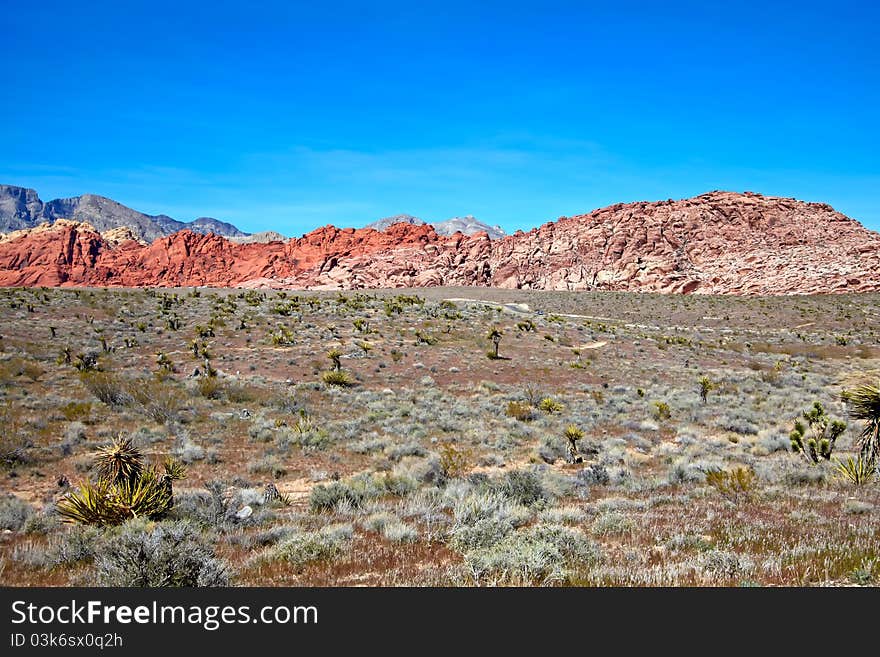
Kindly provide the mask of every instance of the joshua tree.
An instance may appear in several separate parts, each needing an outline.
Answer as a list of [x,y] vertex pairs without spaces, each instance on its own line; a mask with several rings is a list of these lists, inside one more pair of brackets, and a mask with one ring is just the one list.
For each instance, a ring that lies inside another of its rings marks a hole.
[[157,353],[156,362],[160,369],[160,371],[169,373],[173,372],[173,365],[169,357],[163,352]]
[[850,417],[865,422],[860,438],[859,445],[862,459],[872,465],[876,465],[880,454],[880,385],[872,385],[864,384],[850,391],[844,391],[842,396],[848,407]]
[[497,327],[493,327],[486,336],[492,342],[494,350],[492,357],[495,359],[499,359],[499,348],[501,339],[503,335],[503,331]]
[[61,351],[57,360],[58,364],[71,364],[72,360],[72,352],[71,347],[68,345],[61,349]]
[[699,392],[701,400],[704,404],[707,403],[708,395],[710,391],[716,387],[714,383],[706,376],[702,376],[699,380]]
[[568,443],[569,462],[574,463],[580,463],[584,460],[582,458],[578,453],[577,442],[584,437],[583,431],[575,425],[572,424],[565,428],[564,435]]
[[341,363],[341,356],[343,355],[342,351],[336,348],[333,348],[326,353],[327,358],[331,360],[334,370],[339,371],[342,369]]
[[794,452],[804,454],[812,463],[818,463],[820,458],[830,460],[836,440],[846,430],[846,424],[839,420],[832,420],[819,402],[815,402],[810,410],[802,413],[803,419],[807,421],[808,427],[796,419],[794,428],[790,434],[791,447]]
[[87,353],[82,353],[78,354],[73,361],[73,364],[76,369],[81,372],[89,372],[98,370],[98,354],[93,352],[89,352]]

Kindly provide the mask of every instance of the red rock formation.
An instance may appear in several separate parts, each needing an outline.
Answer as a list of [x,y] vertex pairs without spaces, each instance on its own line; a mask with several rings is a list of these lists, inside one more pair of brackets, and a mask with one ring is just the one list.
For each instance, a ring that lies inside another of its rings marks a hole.
[[0,239],[0,286],[227,286],[332,289],[466,285],[563,290],[593,289],[716,294],[782,294],[880,290],[880,236],[825,205],[757,195],[714,192],[685,200],[615,205],[492,241],[485,234],[440,236],[428,225],[397,224],[380,233],[371,229],[338,229],[329,225],[287,242],[237,244],[220,237],[183,231],[144,246],[134,240],[107,239],[86,224],[59,221],[51,228],[32,229]]

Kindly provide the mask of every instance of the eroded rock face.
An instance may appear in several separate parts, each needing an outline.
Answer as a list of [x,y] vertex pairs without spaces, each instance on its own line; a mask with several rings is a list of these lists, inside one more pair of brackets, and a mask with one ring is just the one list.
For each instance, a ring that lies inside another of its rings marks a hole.
[[613,290],[717,294],[796,294],[880,290],[880,236],[827,206],[753,194],[714,192],[685,200],[613,205],[585,215],[563,218],[532,230],[493,240],[486,234],[441,236],[429,225],[395,224],[381,230],[326,227],[284,242],[238,244],[215,235],[182,231],[145,245],[130,239],[107,239],[85,223],[57,222],[51,229],[27,231],[0,242],[0,285],[167,286],[226,286],[319,289],[357,289],[382,287],[473,286],[562,290]]

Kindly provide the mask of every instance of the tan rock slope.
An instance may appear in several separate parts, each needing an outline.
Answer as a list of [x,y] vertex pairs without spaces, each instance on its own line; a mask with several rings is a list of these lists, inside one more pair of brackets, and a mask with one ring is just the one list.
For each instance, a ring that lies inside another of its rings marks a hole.
[[680,293],[729,294],[802,294],[880,290],[880,236],[826,205],[748,193],[713,192],[688,199],[613,205],[582,216],[564,217],[526,233],[521,232],[493,241],[486,234],[441,236],[429,225],[396,224],[385,230],[321,228],[299,238],[281,242],[238,244],[218,236],[182,231],[145,245],[132,240],[107,239],[87,224],[56,222],[53,229],[25,231],[0,242],[0,286],[226,286],[316,289],[348,289],[458,285],[561,290],[617,290]]

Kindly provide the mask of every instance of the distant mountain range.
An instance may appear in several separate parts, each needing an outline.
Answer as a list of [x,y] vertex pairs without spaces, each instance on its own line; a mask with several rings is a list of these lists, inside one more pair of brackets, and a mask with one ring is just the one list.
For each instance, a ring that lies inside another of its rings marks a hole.
[[[228,223],[209,217],[202,217],[189,222],[182,222],[166,215],[150,215],[137,211],[106,197],[90,194],[44,202],[35,190],[11,185],[0,185],[0,234],[32,228],[46,222],[53,223],[59,219],[66,219],[91,225],[100,233],[118,229],[128,229],[136,240],[147,243],[185,229],[202,234],[215,234],[240,243],[264,243],[287,240],[286,236],[274,231],[249,234]],[[488,226],[469,215],[432,224],[438,235],[451,235],[458,231],[469,235],[485,230],[493,240],[506,235],[499,226]],[[413,225],[426,225],[425,221],[410,215],[398,215],[374,222],[366,227],[381,231],[396,223],[405,223]]]
[[213,233],[228,238],[245,238],[250,235],[231,224],[209,217],[202,217],[190,222],[182,222],[165,215],[148,215],[129,208],[109,198],[88,194],[43,202],[35,190],[9,185],[0,185],[0,233],[32,228],[44,222],[54,223],[58,219],[67,219],[91,225],[100,232],[127,227],[138,240],[149,243],[158,238],[186,229],[203,234]]

